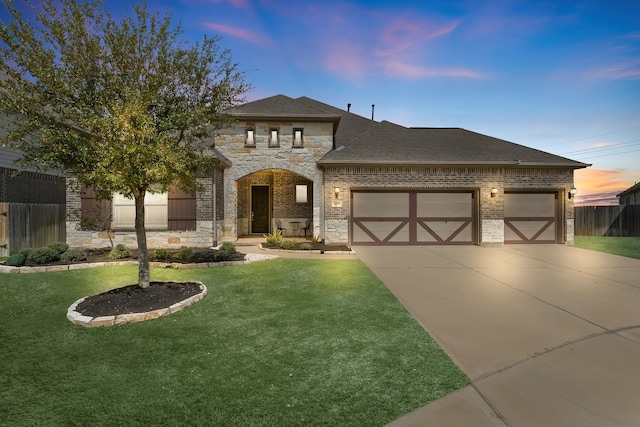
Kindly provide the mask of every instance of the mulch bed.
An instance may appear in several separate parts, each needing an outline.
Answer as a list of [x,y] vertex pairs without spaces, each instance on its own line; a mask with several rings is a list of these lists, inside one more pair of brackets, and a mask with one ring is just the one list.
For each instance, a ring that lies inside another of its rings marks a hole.
[[[288,250],[306,251],[311,250],[318,250],[327,252],[340,251],[344,251],[346,252],[351,251],[350,247],[346,245],[334,244],[315,243],[309,242],[297,242],[294,246],[290,248],[285,248]],[[263,242],[262,247],[268,249],[282,249],[281,247],[275,246],[270,246]]]
[[[189,259],[182,259],[178,257],[179,250],[171,250],[169,258],[160,260],[153,257],[154,250],[149,250],[149,260],[152,262],[179,263],[201,263],[218,262],[223,261],[216,257],[216,251],[208,248],[192,248],[193,254]],[[108,256],[112,248],[98,248],[96,249],[86,249],[84,250],[87,255],[87,260],[75,262],[73,264],[82,263],[94,263],[103,262],[126,261],[138,261],[138,253],[137,249],[130,249],[131,256],[119,259],[113,259]],[[57,261],[46,264],[36,264],[32,262],[26,262],[23,266],[28,266],[63,265],[70,264],[62,261]],[[225,259],[224,261],[241,261],[245,259],[245,254],[238,252]]]
[[77,306],[75,310],[83,315],[93,317],[110,316],[133,313],[141,313],[169,307],[201,292],[199,284],[192,282],[164,282],[152,281],[149,288],[142,288],[138,285],[131,285],[110,290],[106,292],[88,297]]

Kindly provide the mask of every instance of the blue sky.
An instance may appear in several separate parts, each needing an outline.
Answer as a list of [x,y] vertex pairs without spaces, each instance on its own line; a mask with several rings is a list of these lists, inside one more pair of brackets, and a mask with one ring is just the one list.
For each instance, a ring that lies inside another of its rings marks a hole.
[[[375,104],[375,119],[392,121],[405,126],[438,127],[460,127],[593,164],[589,169],[576,171],[577,203],[617,203],[615,195],[640,180],[640,0],[581,1],[414,1],[198,0],[150,0],[149,7],[162,11],[168,9],[182,23],[186,40],[201,40],[204,34],[223,36],[220,45],[229,49],[255,90],[246,95],[249,101],[277,94],[294,97],[307,96],[344,109],[351,102],[352,112],[371,117],[371,104]],[[107,0],[108,7],[116,15],[135,2]]]

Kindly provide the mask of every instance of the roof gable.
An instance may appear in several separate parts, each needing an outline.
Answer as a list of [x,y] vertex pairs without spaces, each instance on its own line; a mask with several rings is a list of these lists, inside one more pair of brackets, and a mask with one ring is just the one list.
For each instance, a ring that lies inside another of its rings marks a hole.
[[283,95],[277,95],[245,104],[229,110],[228,114],[241,118],[277,118],[275,117],[288,118],[325,119],[329,121],[334,121],[340,118],[340,115],[333,114],[308,104]]
[[633,193],[637,191],[640,191],[640,182],[639,182],[630,187],[617,195],[617,197],[621,197],[626,195],[629,194]]

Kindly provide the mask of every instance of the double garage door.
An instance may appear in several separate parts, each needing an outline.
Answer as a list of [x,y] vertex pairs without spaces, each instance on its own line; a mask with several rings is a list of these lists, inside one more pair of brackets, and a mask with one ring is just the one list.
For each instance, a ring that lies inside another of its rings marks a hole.
[[[475,192],[471,191],[441,192],[431,191],[352,191],[351,237],[353,245],[466,245],[478,243],[477,204]],[[558,227],[558,197],[556,192],[506,192],[504,196],[504,227],[505,243],[556,243]]]
[[439,192],[405,191],[388,192],[384,191],[353,191],[352,196],[352,226],[351,233],[353,245],[436,245],[473,244],[475,240],[475,196],[473,192]]

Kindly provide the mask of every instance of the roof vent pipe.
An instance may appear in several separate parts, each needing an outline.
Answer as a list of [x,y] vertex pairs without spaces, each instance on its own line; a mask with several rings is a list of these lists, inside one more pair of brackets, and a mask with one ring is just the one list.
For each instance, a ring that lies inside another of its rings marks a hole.
[[350,112],[351,104],[352,103],[348,103],[347,106],[347,111]]
[[372,104],[372,114],[371,119],[373,122],[374,118],[374,114],[375,104]]

